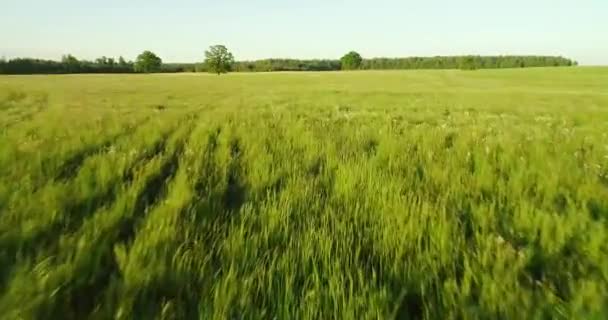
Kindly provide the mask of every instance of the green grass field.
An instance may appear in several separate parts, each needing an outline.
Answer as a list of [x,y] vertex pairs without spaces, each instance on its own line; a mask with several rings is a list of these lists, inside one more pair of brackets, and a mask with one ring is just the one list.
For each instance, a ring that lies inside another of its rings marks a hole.
[[3,319],[378,319],[606,319],[608,311],[608,68],[542,68],[519,70],[355,72],[204,75],[92,75],[0,77],[0,313]]

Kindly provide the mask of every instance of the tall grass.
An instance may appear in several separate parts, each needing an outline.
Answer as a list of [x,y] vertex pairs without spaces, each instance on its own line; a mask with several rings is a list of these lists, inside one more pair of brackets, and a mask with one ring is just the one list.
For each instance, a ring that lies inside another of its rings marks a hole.
[[0,139],[0,246],[0,310],[5,318],[124,319],[394,318],[399,319],[527,318],[602,319],[608,315],[608,134],[608,70],[600,68],[470,71],[446,71],[273,74],[211,76],[117,76],[39,77],[0,78],[0,113],[35,107],[41,110],[2,128]]

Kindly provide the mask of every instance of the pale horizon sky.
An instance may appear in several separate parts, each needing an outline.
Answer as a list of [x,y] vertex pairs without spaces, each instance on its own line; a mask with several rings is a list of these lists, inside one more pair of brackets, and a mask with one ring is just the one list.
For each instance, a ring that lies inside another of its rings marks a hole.
[[85,0],[0,0],[0,58],[26,57],[57,59],[68,52],[81,59],[94,59],[102,56],[115,57],[122,56],[131,61],[144,50],[154,51],[166,62],[202,62],[205,49],[214,44],[224,44],[233,52],[237,60],[272,58],[338,58],[350,50],[358,51],[364,58],[476,54],[481,55],[559,55],[574,59],[583,65],[608,65],[608,0],[513,0],[509,1],[473,0],[445,1],[403,1],[381,0],[371,1],[321,0],[297,1],[261,0],[257,1],[235,0],[214,1],[118,0],[93,1]]

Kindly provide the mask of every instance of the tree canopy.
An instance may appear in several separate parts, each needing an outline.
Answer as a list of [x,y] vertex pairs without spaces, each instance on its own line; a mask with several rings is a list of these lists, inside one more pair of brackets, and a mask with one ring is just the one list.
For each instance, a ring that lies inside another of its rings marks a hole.
[[354,51],[351,51],[345,55],[340,59],[341,65],[341,69],[344,70],[353,70],[358,69],[360,68],[363,61],[363,60],[360,54]]
[[162,64],[162,59],[152,52],[150,51],[145,51],[137,57],[134,67],[135,72],[140,72],[147,73],[156,72],[160,71]]
[[224,45],[214,45],[209,48],[205,53],[205,66],[207,71],[211,73],[215,73],[219,75],[225,73],[232,70],[232,67],[235,62],[233,56]]
[[471,56],[464,56],[459,58],[459,68],[462,70],[474,70],[478,68],[479,63],[477,63],[475,57]]

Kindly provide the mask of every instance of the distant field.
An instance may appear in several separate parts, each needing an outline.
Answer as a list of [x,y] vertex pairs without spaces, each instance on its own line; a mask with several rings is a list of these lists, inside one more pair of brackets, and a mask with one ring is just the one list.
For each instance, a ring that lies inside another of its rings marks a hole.
[[257,319],[475,319],[607,319],[608,309],[608,68],[578,68],[462,71],[401,71],[203,75],[88,75],[0,77],[0,312],[2,319],[172,319],[176,318]]

